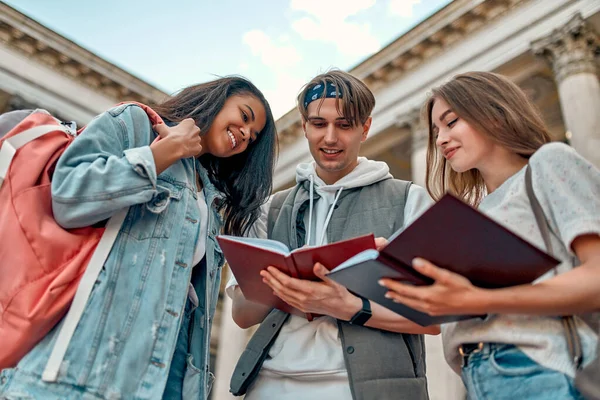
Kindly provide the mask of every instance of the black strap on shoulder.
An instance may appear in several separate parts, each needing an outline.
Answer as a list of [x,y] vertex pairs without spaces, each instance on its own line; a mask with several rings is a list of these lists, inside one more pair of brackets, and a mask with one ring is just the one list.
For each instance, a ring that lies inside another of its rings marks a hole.
[[255,380],[282,326],[289,317],[290,314],[275,309],[270,312],[249,341],[244,351],[240,357],[233,372],[230,382],[230,392],[235,396],[240,396],[244,395],[249,387]]
[[[549,224],[541,205],[538,200],[533,189],[532,175],[531,166],[527,164],[525,176],[525,185],[527,194],[540,232],[544,241],[548,253],[554,256],[553,246],[550,237],[550,229]],[[577,370],[581,369],[583,358],[583,353],[581,341],[577,329],[575,321],[573,316],[563,316],[562,319],[568,350],[570,354],[572,362]]]

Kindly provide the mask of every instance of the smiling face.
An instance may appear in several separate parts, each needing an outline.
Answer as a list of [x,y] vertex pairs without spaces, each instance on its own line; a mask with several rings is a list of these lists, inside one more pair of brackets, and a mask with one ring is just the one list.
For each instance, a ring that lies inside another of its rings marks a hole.
[[499,149],[499,145],[495,143],[492,139],[476,130],[463,119],[456,114],[444,100],[440,98],[436,98],[431,111],[431,121],[432,133],[436,138],[436,145],[439,151],[451,166],[453,170],[460,173],[470,170],[474,168],[479,169]]
[[202,138],[203,153],[209,153],[217,157],[224,158],[229,157],[244,152],[252,142],[256,140],[258,134],[264,129],[266,122],[266,111],[261,101],[252,95],[232,95],[225,102],[222,108],[216,116],[209,130]]
[[310,151],[316,163],[316,172],[323,181],[328,184],[333,184],[353,170],[358,162],[358,155],[361,143],[366,140],[371,123],[370,116],[364,124],[355,126],[340,113],[337,106],[342,110],[341,100],[334,98],[325,99],[311,102],[307,108],[307,120],[302,123],[309,145]]

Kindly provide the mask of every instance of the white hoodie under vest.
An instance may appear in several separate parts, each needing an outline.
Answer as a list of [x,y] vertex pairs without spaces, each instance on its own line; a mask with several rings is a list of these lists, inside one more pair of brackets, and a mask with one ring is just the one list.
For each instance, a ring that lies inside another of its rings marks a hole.
[[[257,378],[246,394],[245,400],[265,399],[294,400],[310,398],[319,399],[352,399],[336,320],[328,316],[319,317],[310,322],[302,317],[291,315],[281,329]],[[327,185],[316,173],[314,162],[297,165],[296,178],[297,184],[309,180],[309,207],[304,216],[304,224],[306,228],[306,243],[310,245],[322,245],[327,243],[326,230],[340,195],[343,190],[365,186],[384,180],[393,178],[386,163],[369,160],[361,156],[355,169],[332,185]],[[424,188],[413,184],[410,188],[405,206],[405,227],[413,221],[433,203]],[[262,238],[267,238],[267,219],[270,200],[264,206],[259,220],[251,227],[248,236]],[[231,297],[234,286],[238,283],[232,276],[227,285],[227,293]],[[321,197],[314,200],[314,193]]]

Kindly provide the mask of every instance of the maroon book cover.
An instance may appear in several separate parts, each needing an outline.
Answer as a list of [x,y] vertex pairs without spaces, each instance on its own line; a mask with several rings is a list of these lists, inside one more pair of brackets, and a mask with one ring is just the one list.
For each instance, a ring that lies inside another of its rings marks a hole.
[[249,300],[269,306],[297,315],[305,316],[309,321],[313,319],[313,315],[303,313],[284,302],[272,293],[272,289],[263,282],[259,272],[271,265],[291,277],[315,281],[320,279],[313,274],[314,264],[318,262],[324,265],[327,269],[331,270],[348,259],[365,250],[376,248],[373,234],[369,234],[350,239],[316,247],[305,247],[291,251],[282,243],[269,240],[218,235],[217,239],[228,263],[245,297]]

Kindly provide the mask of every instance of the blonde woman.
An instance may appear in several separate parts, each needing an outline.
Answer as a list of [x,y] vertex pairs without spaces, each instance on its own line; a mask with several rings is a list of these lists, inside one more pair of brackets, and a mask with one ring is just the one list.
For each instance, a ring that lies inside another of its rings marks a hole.
[[[550,137],[539,115],[520,88],[500,75],[483,72],[461,74],[434,90],[424,109],[429,128],[427,159],[427,190],[437,200],[447,191],[461,198],[540,248],[545,246],[526,192],[525,177],[527,164],[531,170],[533,188],[548,221],[554,255],[563,262],[553,271],[540,278],[535,284],[497,290],[486,290],[475,287],[465,278],[420,259],[413,261],[416,270],[436,280],[429,287],[411,287],[389,280],[380,282],[389,289],[388,297],[432,315],[458,314],[488,314],[487,318],[448,324],[442,327],[446,359],[461,374],[471,399],[563,399],[582,398],[573,384],[575,368],[569,354],[560,316],[600,310],[600,171],[564,143],[550,143]],[[598,337],[586,324],[578,320],[577,331],[583,346],[584,364],[593,359]]]

